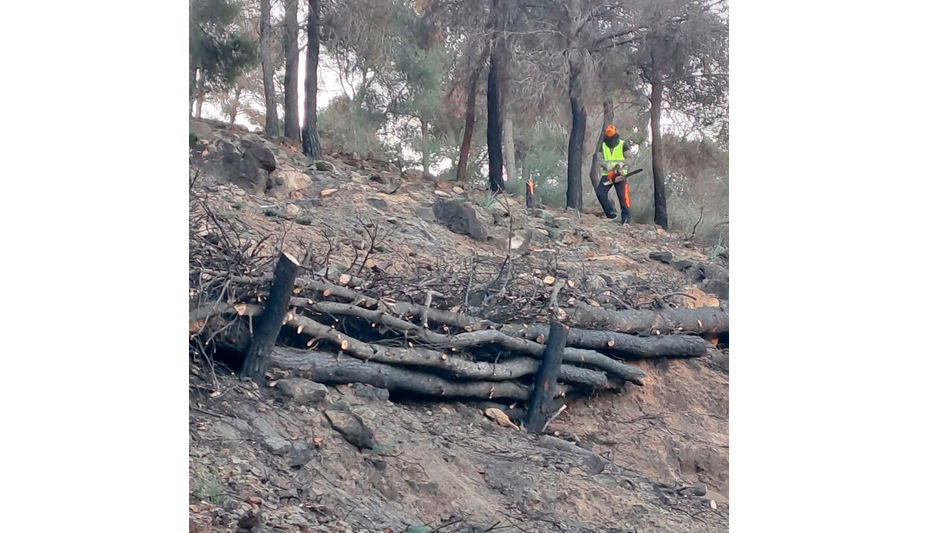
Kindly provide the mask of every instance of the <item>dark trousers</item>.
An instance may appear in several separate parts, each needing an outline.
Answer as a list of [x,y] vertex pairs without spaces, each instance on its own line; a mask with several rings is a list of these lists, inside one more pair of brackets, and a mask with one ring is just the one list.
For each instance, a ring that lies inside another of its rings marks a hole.
[[610,188],[614,188],[618,197],[621,208],[621,222],[626,223],[630,221],[630,200],[628,194],[626,177],[612,184],[606,184],[607,176],[600,176],[598,187],[596,189],[596,196],[605,213],[608,218],[612,219],[616,218],[617,214],[608,192]]

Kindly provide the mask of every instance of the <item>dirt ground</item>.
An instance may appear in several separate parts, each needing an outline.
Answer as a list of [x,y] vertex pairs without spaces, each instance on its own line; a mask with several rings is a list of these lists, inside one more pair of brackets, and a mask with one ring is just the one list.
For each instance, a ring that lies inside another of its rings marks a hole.
[[[284,398],[278,389],[261,390],[196,356],[190,359],[190,532],[313,531],[367,533],[500,531],[671,532],[728,531],[728,361],[707,357],[685,360],[630,361],[648,374],[644,386],[572,400],[547,429],[550,435],[536,436],[495,424],[476,405],[406,401],[367,385],[327,386],[325,397],[301,404]],[[378,219],[387,236],[371,257],[383,272],[410,274],[412,267],[428,269],[434,257],[503,257],[509,229],[532,236],[527,256],[547,267],[578,273],[581,285],[598,274],[614,287],[641,287],[645,298],[698,286],[687,274],[648,257],[653,252],[670,252],[676,260],[709,260],[710,251],[682,237],[644,226],[625,226],[587,213],[573,218],[558,210],[526,210],[513,198],[507,214],[493,204],[483,209],[491,237],[483,243],[452,231],[433,220],[428,211],[435,199],[460,196],[481,205],[481,192],[443,187],[429,180],[401,180],[398,175],[373,180],[376,171],[358,162],[347,165],[335,156],[332,171],[307,171],[307,184],[278,198],[252,193],[206,175],[192,188],[217,216],[236,221],[241,240],[271,253],[277,246],[300,257],[307,244],[325,242],[324,225],[334,228],[332,261],[346,265],[360,257],[367,225]],[[335,430],[324,411],[338,407],[355,413],[373,432],[376,448],[360,450]],[[295,173],[301,164],[299,154],[272,146],[280,168]],[[210,157],[212,143],[197,156]],[[192,158],[193,173],[203,163]]]

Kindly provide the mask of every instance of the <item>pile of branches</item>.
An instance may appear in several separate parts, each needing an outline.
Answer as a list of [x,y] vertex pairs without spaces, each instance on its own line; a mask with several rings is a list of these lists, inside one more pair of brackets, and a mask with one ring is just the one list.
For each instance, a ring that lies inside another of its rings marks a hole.
[[[487,259],[411,266],[408,276],[365,266],[372,256],[342,267],[329,255],[334,245],[326,239],[307,245],[304,254],[286,253],[268,237],[242,237],[230,217],[218,217],[203,200],[192,199],[190,238],[190,301],[189,328],[192,350],[210,360],[237,354],[242,358],[242,373],[260,381],[272,376],[265,373],[272,366],[327,384],[366,383],[391,391],[434,398],[489,401],[510,404],[529,401],[553,329],[547,323],[555,320],[565,328],[553,396],[621,389],[625,384],[644,385],[646,373],[628,363],[631,359],[702,357],[728,328],[728,311],[717,308],[683,309],[634,309],[620,301],[616,307],[605,301],[605,287],[593,289],[570,279],[547,275],[527,258]],[[379,241],[378,231],[373,231],[370,252],[374,252]]]

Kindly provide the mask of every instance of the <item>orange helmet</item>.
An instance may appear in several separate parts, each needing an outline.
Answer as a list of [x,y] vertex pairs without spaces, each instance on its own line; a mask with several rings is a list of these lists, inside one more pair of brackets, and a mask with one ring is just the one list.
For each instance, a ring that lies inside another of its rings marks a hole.
[[610,124],[606,127],[605,132],[605,136],[608,137],[612,137],[616,135],[617,133],[615,126],[611,124]]

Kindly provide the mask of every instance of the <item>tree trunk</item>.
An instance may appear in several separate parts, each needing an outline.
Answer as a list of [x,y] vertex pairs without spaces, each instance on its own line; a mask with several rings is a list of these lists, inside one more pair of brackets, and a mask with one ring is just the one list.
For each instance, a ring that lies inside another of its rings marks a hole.
[[197,87],[195,116],[199,119],[202,117],[202,107],[205,97],[206,92],[205,85],[204,74],[201,70],[201,77],[198,81]]
[[260,46],[259,50],[263,79],[263,86],[266,110],[265,137],[271,139],[279,135],[279,123],[274,82],[274,66],[271,59],[270,45],[271,27],[270,0],[260,0]]
[[490,188],[492,192],[504,191],[502,141],[502,121],[498,67],[503,53],[501,42],[501,24],[503,19],[500,13],[500,0],[491,0],[490,14],[494,20],[487,89],[488,116],[487,135],[487,143],[489,163],[489,172]]
[[572,208],[582,211],[582,193],[581,180],[583,148],[586,125],[586,113],[582,102],[581,87],[581,67],[580,60],[574,60],[571,56],[570,63],[569,88],[572,119],[572,125],[569,139],[568,152],[567,185],[567,208]]
[[241,86],[237,85],[234,91],[234,96],[233,100],[230,105],[229,112],[229,125],[233,126],[237,117],[239,109],[239,100],[241,96],[242,90]]
[[253,337],[248,348],[240,375],[251,379],[256,383],[262,383],[269,363],[269,358],[288,310],[288,306],[299,268],[299,263],[295,258],[282,251],[274,271],[273,282],[264,311],[260,317]]
[[419,119],[421,126],[421,139],[422,143],[421,156],[424,177],[430,173],[430,154],[429,131],[429,125],[427,121],[424,117],[420,117]]
[[[468,161],[475,120],[476,100],[477,86],[482,67],[482,60],[480,60],[479,64],[470,76],[467,88],[467,94],[466,109],[464,125],[464,132],[460,150],[456,173],[456,181],[465,181]],[[481,59],[485,59],[483,54]]]
[[663,160],[661,126],[661,114],[663,83],[658,72],[652,54],[652,76],[650,101],[651,143],[654,194],[654,223],[667,230],[668,228]]
[[516,162],[515,147],[513,127],[513,122],[509,112],[506,111],[503,123],[504,139],[504,157],[505,169],[507,177],[510,181],[518,181],[518,174]]
[[613,311],[585,304],[578,304],[570,319],[573,326],[585,329],[614,331],[620,333],[631,333],[643,335],[678,334],[702,335],[729,332],[729,314],[727,310],[713,307],[706,307],[694,309],[665,309],[658,311],[637,310]]
[[603,101],[603,119],[602,128],[597,136],[597,140],[590,167],[589,178],[594,189],[598,192],[598,183],[600,176],[600,170],[598,167],[598,156],[601,152],[602,148],[602,141],[606,127],[610,124],[614,122],[614,112],[612,99],[607,95]]
[[553,414],[553,400],[557,385],[557,378],[562,360],[568,332],[568,328],[555,320],[551,320],[549,339],[536,377],[535,384],[530,396],[525,421],[525,426],[529,433],[542,433]]
[[194,117],[194,106],[197,83],[197,68],[192,66],[189,69],[189,117]]
[[321,149],[317,126],[317,90],[320,41],[319,21],[320,13],[320,5],[319,0],[309,0],[309,9],[307,25],[308,44],[307,48],[305,80],[304,125],[301,132],[302,142],[302,151],[308,159],[317,160],[321,158]]
[[298,68],[299,62],[297,8],[297,0],[285,0],[285,23],[283,39],[283,46],[285,53],[285,100],[284,104],[285,122],[285,137],[300,142],[300,133],[298,107]]

